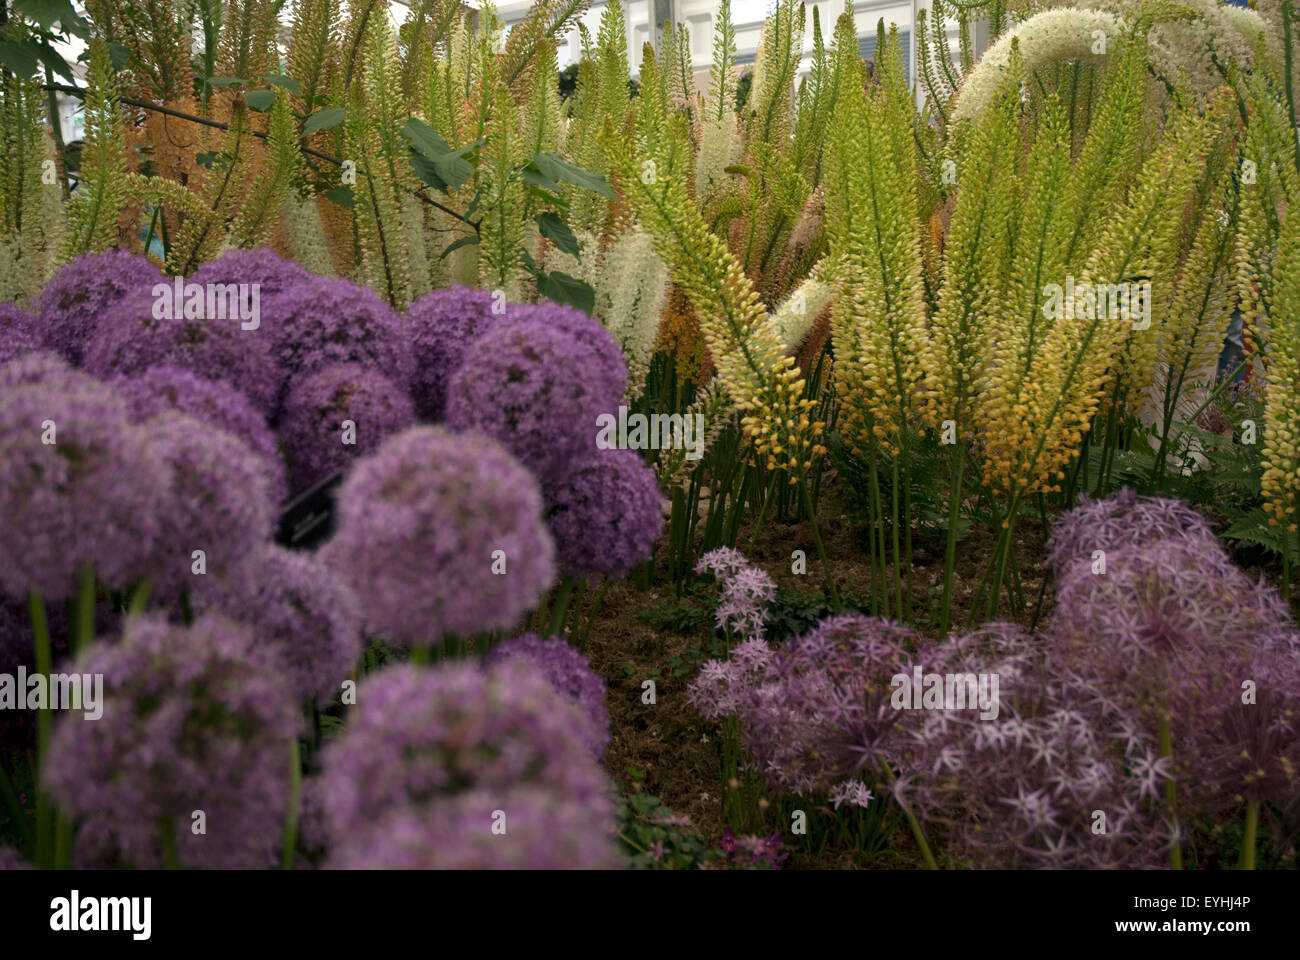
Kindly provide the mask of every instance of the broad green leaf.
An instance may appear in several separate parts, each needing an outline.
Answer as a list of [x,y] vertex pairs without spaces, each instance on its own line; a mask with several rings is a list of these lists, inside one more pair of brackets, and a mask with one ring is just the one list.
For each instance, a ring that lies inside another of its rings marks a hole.
[[534,156],[534,162],[542,174],[552,180],[559,180],[591,190],[604,197],[614,200],[615,194],[603,176],[580,169],[564,161],[559,155],[552,153],[540,153]]
[[584,282],[564,273],[556,271],[545,275],[538,283],[538,292],[559,303],[571,305],[589,314],[594,308],[594,289]]
[[15,74],[25,78],[29,78],[36,74],[38,63],[37,49],[30,41],[21,43],[0,40],[0,64]]
[[285,89],[292,93],[297,94],[301,93],[299,82],[293,77],[271,74],[264,76],[264,81],[271,85]]
[[245,99],[250,109],[260,112],[264,112],[270,108],[274,101],[274,91],[270,89],[260,89],[245,92]]
[[337,186],[323,193],[325,197],[333,202],[346,207],[353,207],[356,201],[351,186]]
[[579,248],[576,238],[568,226],[555,214],[549,211],[538,215],[535,218],[541,234],[552,241],[559,250],[575,257],[579,257]]
[[303,137],[318,131],[333,128],[345,121],[345,108],[325,108],[309,117],[304,124],[302,131]]

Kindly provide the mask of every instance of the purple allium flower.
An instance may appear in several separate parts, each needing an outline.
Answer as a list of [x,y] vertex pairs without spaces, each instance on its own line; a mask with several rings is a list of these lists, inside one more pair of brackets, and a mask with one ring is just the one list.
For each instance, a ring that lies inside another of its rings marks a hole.
[[554,580],[554,546],[543,521],[541,496],[533,477],[495,441],[477,434],[454,435],[440,427],[416,427],[386,440],[375,454],[356,463],[337,492],[337,533],[323,549],[324,558],[345,576],[362,602],[368,627],[396,646],[431,645],[448,632],[463,634],[512,627]]
[[600,759],[610,741],[609,716],[604,701],[606,686],[604,678],[592,671],[587,658],[563,639],[554,637],[544,640],[535,634],[529,633],[505,641],[492,648],[486,660],[488,665],[508,660],[518,661],[542,673],[557,691],[578,704],[588,722],[588,731],[584,739],[595,758]]
[[511,305],[508,314],[510,323],[522,322],[539,324],[567,333],[592,351],[593,361],[586,371],[598,394],[621,397],[627,386],[628,373],[621,346],[616,338],[598,321],[580,309],[547,300],[534,304]]
[[46,285],[33,308],[37,321],[37,332],[45,345],[55,350],[72,363],[80,363],[85,346],[104,322],[109,311],[130,293],[149,295],[153,285],[164,279],[161,271],[145,257],[118,250],[79,256],[56,272]]
[[[73,712],[57,719],[43,780],[56,805],[83,822],[77,838],[77,859],[87,864],[161,867],[168,861],[162,831],[170,831],[178,864],[185,867],[239,868],[272,867],[277,861],[285,818],[291,743],[299,733],[298,712],[280,678],[262,657],[250,635],[233,621],[205,616],[186,629],[149,616],[128,620],[120,644],[94,644],[75,664],[76,672],[104,675],[103,715],[92,722]],[[195,810],[205,813],[206,834],[191,830]]]
[[875,798],[870,789],[859,779],[850,779],[834,786],[829,795],[829,799],[837,811],[843,803],[864,808],[868,808]]
[[392,818],[406,818],[402,836],[437,831],[447,822],[464,824],[463,816],[478,816],[478,796],[498,801],[482,813],[489,818],[516,790],[541,789],[587,810],[587,830],[606,840],[613,821],[610,782],[583,741],[588,722],[575,702],[557,693],[541,672],[511,661],[485,669],[464,661],[434,668],[390,667],[368,677],[357,690],[357,704],[341,734],[322,751],[321,789],[334,862],[345,865],[401,861],[411,855],[405,840],[392,849]]
[[408,333],[401,318],[369,287],[359,286],[343,278],[314,276],[307,280],[287,288],[263,305],[273,324],[273,351],[278,367],[288,375],[301,374],[335,363],[360,363],[381,372],[405,390],[409,389],[415,366]]
[[739,551],[724,546],[705,553],[698,561],[695,568],[696,573],[712,572],[721,584],[718,606],[715,610],[715,621],[719,629],[743,634],[750,639],[761,639],[764,633],[766,608],[775,598],[777,590],[775,583],[767,573],[752,565]]
[[233,434],[264,458],[271,473],[273,497],[276,503],[283,502],[287,496],[285,469],[275,436],[267,425],[265,418],[242,393],[227,383],[203,378],[179,367],[155,366],[138,375],[118,377],[111,382],[126,400],[135,421],[141,421],[168,410],[178,411]]
[[599,572],[622,578],[634,566],[651,558],[653,544],[663,529],[665,500],[659,490],[655,474],[638,453],[630,450],[602,450],[558,484],[545,488],[548,520],[563,572],[579,578]]
[[[163,510],[152,572],[159,594],[173,597],[183,588],[202,593],[207,586],[203,579],[215,573],[235,570],[255,547],[270,539],[276,518],[271,498],[272,481],[265,461],[234,435],[182,413],[165,411],[139,425],[138,430],[147,436],[155,454],[168,466],[170,480],[166,505]],[[195,551],[203,551],[201,574],[196,569]]]
[[[404,389],[371,367],[355,364],[331,364],[293,378],[280,418],[280,432],[291,467],[292,490],[301,492],[378,448],[386,438],[415,424],[414,408]],[[352,426],[345,435],[344,421],[351,421]]]
[[88,372],[107,379],[119,375],[140,375],[150,367],[161,365],[179,366],[201,377],[224,382],[245,394],[264,415],[275,410],[283,375],[277,370],[267,346],[267,340],[256,330],[244,330],[239,319],[159,319],[154,316],[155,299],[148,291],[128,295],[104,313],[98,329],[84,347],[83,366]]
[[1166,772],[1153,740],[1142,735],[1134,719],[1105,692],[1060,665],[1048,645],[1012,624],[994,622],[947,640],[924,658],[923,670],[941,677],[997,677],[996,718],[974,709],[905,710],[899,726],[912,739],[889,787],[895,799],[929,825],[946,827],[948,855],[980,867],[1028,868],[1145,867],[1154,864],[1172,836],[1157,802]]
[[269,299],[302,282],[311,282],[319,278],[295,261],[283,259],[271,249],[264,247],[256,249],[240,249],[230,250],[199,266],[187,280],[201,285],[214,284],[257,284],[260,304],[265,304]]
[[462,364],[452,376],[447,391],[446,422],[454,431],[479,430],[499,440],[545,483],[556,483],[595,454],[599,414],[616,412],[623,383],[608,370],[604,355],[560,325],[552,325],[539,315],[494,326],[466,349]]
[[[493,295],[491,291],[458,286],[447,289],[435,290],[415,301],[408,308],[405,319],[410,333],[416,364],[413,392],[417,410],[422,419],[437,422],[443,419],[448,382],[470,344],[506,315],[493,314]],[[514,311],[520,308],[509,304],[508,309]]]
[[41,342],[34,329],[34,322],[30,315],[12,303],[0,302],[0,365],[6,364],[15,357],[41,348]]
[[[0,367],[0,388],[9,389],[24,385],[35,385],[48,378],[58,379],[73,376],[72,367],[57,354],[48,350],[43,349],[20,354]],[[87,381],[100,382],[86,376]]]
[[1148,740],[1158,740],[1162,724],[1167,726],[1174,750],[1169,772],[1177,784],[1180,811],[1214,817],[1239,808],[1244,799],[1280,799],[1300,790],[1300,739],[1288,733],[1300,712],[1300,639],[1283,602],[1268,585],[1253,582],[1232,563],[1219,543],[1194,535],[1108,551],[1104,575],[1080,564],[1061,577],[1050,631],[1061,664],[1086,678],[1134,716]]
[[421,809],[398,809],[366,833],[364,843],[346,843],[329,865],[336,869],[511,870],[611,869],[621,865],[609,831],[594,823],[591,809],[548,787],[527,786],[494,790],[479,790],[440,800]]
[[1181,500],[1156,497],[1140,497],[1130,488],[1125,488],[1102,501],[1081,497],[1078,505],[1060,517],[1052,529],[1048,550],[1048,563],[1059,577],[1069,567],[1081,563],[1090,569],[1096,549],[1109,552],[1125,546],[1134,546],[1170,538],[1198,538],[1212,544],[1217,540],[1210,525],[1201,514]]
[[[749,650],[741,661],[706,663],[687,697],[708,718],[732,713],[740,718],[744,744],[758,769],[775,789],[801,794],[826,793],[842,781],[877,775],[882,762],[900,763],[906,741],[899,731],[900,712],[891,706],[893,676],[910,672],[917,636],[907,628],[885,619],[849,615],[827,618],[806,635],[790,641],[770,655],[758,649]],[[755,649],[763,641],[750,641]]]
[[288,682],[293,696],[297,701],[331,703],[362,655],[361,609],[351,590],[333,570],[313,555],[267,544],[257,547],[227,582],[203,594],[195,607],[221,613],[245,624],[256,642],[268,652]]
[[32,865],[22,859],[20,855],[11,847],[0,845],[0,871],[10,871],[32,869]]
[[0,591],[18,598],[37,590],[50,602],[64,599],[75,593],[78,575],[86,562],[93,563],[98,580],[112,588],[124,588],[148,573],[144,565],[152,555],[160,526],[157,515],[167,488],[165,467],[153,451],[147,437],[130,423],[123,400],[109,387],[79,372],[50,365],[40,380],[24,381],[14,373],[39,354],[31,354],[0,369],[5,401],[0,406],[0,526],[6,545],[0,552]]

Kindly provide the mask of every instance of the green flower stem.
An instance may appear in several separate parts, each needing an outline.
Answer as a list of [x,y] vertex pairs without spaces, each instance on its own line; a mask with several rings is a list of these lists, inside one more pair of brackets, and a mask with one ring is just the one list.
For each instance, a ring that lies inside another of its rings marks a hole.
[[299,742],[296,737],[290,742],[290,782],[282,851],[281,868],[287,870],[292,868],[297,840],[301,783],[301,763]]
[[950,618],[950,611],[957,536],[959,528],[959,512],[965,460],[965,449],[963,444],[954,444],[953,457],[952,485],[950,496],[942,601],[939,632],[941,638],[947,635]]
[[[52,727],[52,716],[47,698],[46,702],[38,712],[37,759],[34,779],[36,786],[36,860],[38,868],[49,869],[53,866],[53,812],[47,796],[41,786],[41,777],[47,757]],[[52,658],[48,622],[44,601],[39,591],[32,591],[29,596],[29,610],[33,628],[36,672],[48,678],[51,671]]]
[[570,600],[574,589],[574,579],[566,574],[557,590],[548,628],[548,635],[555,635],[562,636],[563,626],[566,619]]
[[1260,801],[1256,798],[1249,801],[1247,805],[1239,868],[1243,870],[1254,870],[1256,859],[1256,841]]

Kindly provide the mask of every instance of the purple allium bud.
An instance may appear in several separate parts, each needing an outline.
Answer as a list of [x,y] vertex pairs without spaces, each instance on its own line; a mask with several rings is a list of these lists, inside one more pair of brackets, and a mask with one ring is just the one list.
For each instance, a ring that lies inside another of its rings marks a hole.
[[270,654],[288,682],[293,696],[297,701],[329,703],[335,698],[362,654],[361,611],[356,598],[338,574],[315,556],[267,544],[257,547],[229,580],[201,597],[195,607],[219,612],[245,624],[256,642]]
[[[609,781],[583,741],[588,722],[575,703],[556,692],[540,671],[515,662],[504,662],[487,669],[463,661],[434,668],[390,667],[368,677],[357,690],[357,704],[341,734],[322,751],[321,787],[333,857],[338,864],[377,863],[401,855],[382,846],[392,840],[392,817],[408,814],[408,828],[436,829],[445,810],[452,821],[477,810],[478,797],[498,797],[500,802],[485,812],[484,831],[490,831],[491,814],[516,790],[541,789],[587,809],[587,830],[606,840],[613,820]],[[457,809],[457,800],[471,806]]]
[[[288,696],[283,679],[266,664],[250,635],[233,621],[204,616],[187,629],[151,617],[128,620],[120,644],[95,644],[76,661],[76,672],[104,676],[103,714],[93,722],[74,712],[57,719],[43,780],[56,805],[81,821],[75,860],[92,865],[128,865],[157,868],[168,862],[164,835],[170,835],[180,867],[269,868],[277,862],[288,797],[291,742],[299,735],[298,710]],[[202,811],[207,833],[194,832],[195,812]]]
[[599,573],[622,577],[635,565],[650,559],[655,541],[663,529],[665,500],[660,492],[655,474],[638,453],[630,450],[602,450],[558,484],[544,489],[547,505],[547,516],[563,572],[578,577]]
[[355,463],[337,495],[337,534],[323,547],[323,555],[351,584],[364,608],[367,626],[394,646],[431,645],[447,633],[465,634],[512,627],[554,581],[554,545],[543,521],[541,495],[531,474],[496,442],[479,434],[455,435],[440,427],[416,427],[386,440],[376,453]]
[[557,483],[577,466],[589,460],[596,451],[599,414],[616,411],[621,393],[620,381],[606,369],[606,357],[560,325],[552,325],[540,315],[494,326],[465,350],[464,361],[452,376],[447,392],[446,424],[457,431],[479,430],[497,439],[545,483]]
[[529,786],[468,792],[432,804],[422,810],[398,809],[366,834],[364,843],[346,843],[329,865],[334,869],[475,870],[510,870],[611,869],[621,865],[609,831],[601,831],[590,808],[550,788]]
[[1159,807],[1166,770],[1153,741],[1142,734],[1134,720],[1105,693],[1058,664],[1048,645],[1012,624],[994,622],[947,640],[924,658],[924,672],[943,681],[997,677],[996,716],[945,702],[937,708],[904,711],[900,726],[912,739],[890,788],[896,800],[929,825],[946,827],[949,858],[984,868],[1028,868],[1147,867],[1157,865],[1172,836]]
[[[405,319],[411,336],[416,365],[413,393],[418,413],[422,419],[435,422],[443,420],[447,387],[453,372],[458,368],[469,345],[503,317],[493,313],[493,295],[491,291],[459,286],[436,290],[413,302],[408,308]],[[518,305],[508,305],[510,311],[519,310]]]
[[0,302],[0,365],[6,364],[15,357],[41,348],[41,342],[36,333],[32,317],[12,303]]
[[82,365],[88,372],[107,379],[119,375],[138,375],[156,365],[178,366],[204,378],[225,382],[241,392],[265,415],[274,410],[283,377],[277,370],[260,330],[243,330],[239,319],[158,319],[154,317],[155,298],[148,291],[128,295],[103,314],[97,330],[86,343]]
[[388,437],[415,424],[414,408],[404,389],[371,367],[355,364],[332,364],[293,378],[280,418],[279,430],[290,463],[292,488],[296,493],[307,489],[349,465],[360,457],[372,453]]
[[0,369],[5,401],[0,406],[0,527],[6,544],[0,552],[0,591],[18,598],[35,589],[49,601],[63,600],[75,593],[78,575],[86,562],[92,563],[99,581],[115,589],[125,588],[149,572],[144,568],[154,549],[160,527],[158,515],[167,487],[165,467],[152,449],[147,437],[130,423],[123,401],[110,387],[74,370],[50,366],[40,380],[14,383],[15,371],[40,354],[31,354]]
[[20,354],[10,361],[0,367],[0,389],[16,388],[21,385],[30,385],[37,384],[48,378],[53,378],[56,382],[62,378],[73,376],[72,368],[57,353],[44,349]]
[[147,295],[155,283],[164,279],[161,271],[145,257],[118,250],[111,250],[101,253],[81,255],[57,271],[46,285],[33,309],[37,322],[37,332],[45,345],[55,350],[72,363],[80,363],[85,346],[103,322],[108,312],[128,294],[143,292]]
[[588,731],[584,739],[595,758],[600,759],[610,740],[609,717],[604,701],[606,686],[604,679],[593,671],[587,658],[563,639],[554,637],[544,640],[530,632],[505,641],[492,648],[486,660],[488,666],[507,660],[517,661],[541,672],[557,691],[577,703],[588,722]]
[[139,425],[138,430],[147,436],[154,452],[169,468],[169,494],[162,515],[152,574],[159,594],[171,597],[188,587],[192,593],[204,592],[207,577],[217,572],[235,570],[255,547],[271,539],[275,518],[271,495],[271,478],[264,460],[234,435],[176,411],[165,411]]
[[284,465],[275,436],[267,425],[265,418],[242,393],[228,383],[203,378],[179,367],[154,366],[137,376],[122,376],[111,381],[125,399],[135,420],[140,422],[167,410],[175,410],[233,434],[262,456],[271,472],[273,497],[276,503],[284,502],[288,492]]
[[1081,497],[1078,505],[1060,517],[1052,529],[1048,550],[1048,563],[1058,576],[1077,563],[1091,567],[1095,550],[1109,552],[1125,546],[1134,546],[1170,538],[1199,538],[1211,544],[1217,541],[1212,529],[1201,514],[1181,500],[1156,497],[1140,497],[1130,488],[1125,488],[1102,501]]
[[411,353],[409,336],[401,318],[369,287],[359,286],[341,277],[314,277],[289,287],[263,305],[273,323],[274,355],[279,368],[289,374],[302,374],[334,363],[360,363],[381,372],[405,390],[409,389],[416,364]]

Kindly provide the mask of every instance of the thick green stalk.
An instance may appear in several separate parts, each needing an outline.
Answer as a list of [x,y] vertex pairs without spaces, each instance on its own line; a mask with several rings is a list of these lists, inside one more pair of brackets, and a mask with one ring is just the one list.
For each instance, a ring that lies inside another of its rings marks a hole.
[[[1162,756],[1172,759],[1173,755],[1172,738],[1169,720],[1167,716],[1162,716],[1159,725],[1159,744]],[[1177,805],[1177,793],[1175,781],[1172,776],[1165,782],[1166,801],[1171,819],[1176,829],[1178,824]],[[1170,855],[1171,870],[1182,870],[1182,853],[1180,841],[1176,838],[1171,842]]]
[[1256,798],[1250,800],[1247,804],[1239,868],[1243,870],[1254,870],[1256,859],[1256,841],[1260,801]]
[[[47,757],[52,725],[52,717],[48,697],[37,714],[37,760],[34,775],[36,799],[36,838],[37,866],[43,870],[53,867],[53,811],[48,798],[41,786],[41,777]],[[48,622],[44,601],[40,593],[32,591],[29,596],[29,610],[33,628],[36,672],[48,679],[51,672],[52,658]]]
[[297,840],[301,783],[301,765],[300,748],[298,740],[295,736],[290,743],[290,782],[282,851],[281,868],[287,870],[292,868]]
[[959,528],[959,511],[965,462],[965,450],[963,445],[954,443],[950,499],[941,612],[940,616],[939,637],[946,636],[950,620],[951,595],[955,563],[956,541]]

